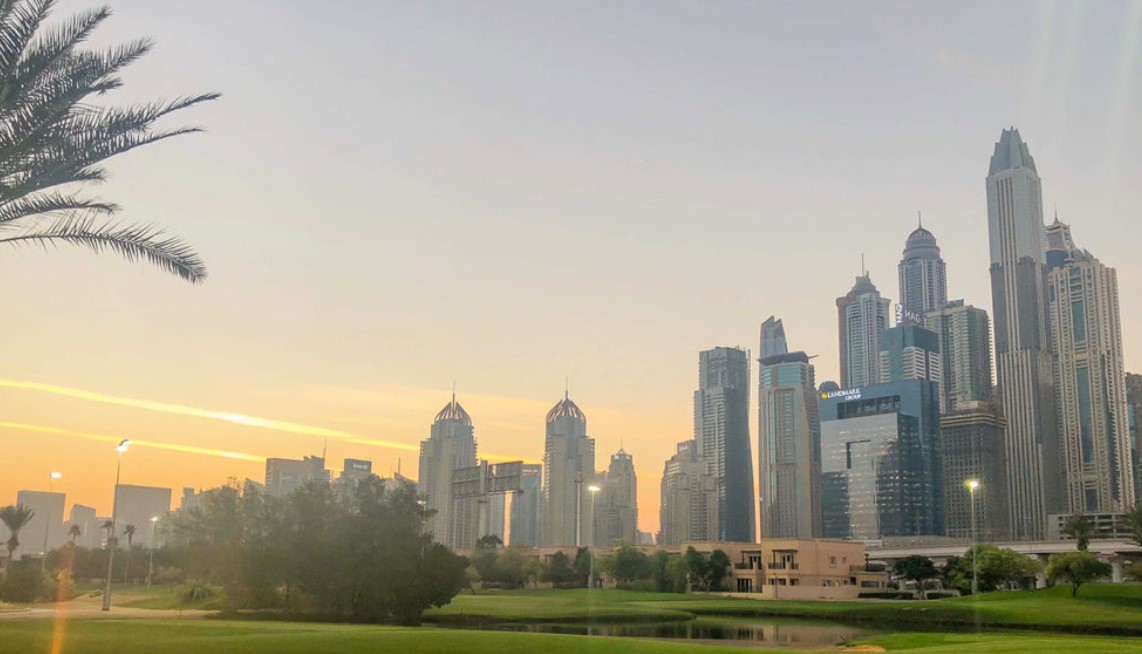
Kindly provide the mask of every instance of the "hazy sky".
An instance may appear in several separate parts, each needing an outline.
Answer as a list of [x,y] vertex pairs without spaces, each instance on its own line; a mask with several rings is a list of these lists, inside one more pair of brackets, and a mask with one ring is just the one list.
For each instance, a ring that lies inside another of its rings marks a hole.
[[[146,267],[70,249],[0,251],[0,311],[7,329],[0,361],[0,504],[14,501],[17,488],[45,488],[50,470],[64,473],[56,488],[109,514],[117,438],[131,437],[166,447],[135,447],[124,458],[123,483],[205,487],[264,474],[260,457],[318,453],[327,434],[333,468],[346,456],[371,458],[384,474],[398,465],[415,477],[418,444],[456,381],[459,399],[475,420],[481,453],[538,460],[543,452],[543,417],[570,377],[571,395],[587,414],[600,469],[622,442],[640,472],[640,529],[657,529],[658,477],[676,442],[690,438],[699,349],[736,344],[757,351],[759,323],[772,313],[784,320],[791,347],[816,354],[818,381],[838,376],[835,298],[850,289],[863,252],[874,282],[895,302],[900,251],[920,209],[948,261],[949,294],[990,310],[984,180],[989,157],[1002,127],[1019,126],[1042,176],[1045,204],[1072,225],[1076,241],[1118,271],[1128,369],[1142,372],[1142,2],[775,3],[763,2],[343,2],[114,0],[115,14],[97,43],[153,35],[159,48],[127,74],[124,102],[217,89],[225,98],[174,120],[205,125],[209,133],[159,144],[115,160],[101,195],[124,205],[123,219],[156,221],[196,245],[211,269],[208,283],[196,288]],[[268,424],[206,412],[229,412],[295,424]],[[61,1],[56,17],[93,3]],[[220,448],[246,458],[203,454]]]

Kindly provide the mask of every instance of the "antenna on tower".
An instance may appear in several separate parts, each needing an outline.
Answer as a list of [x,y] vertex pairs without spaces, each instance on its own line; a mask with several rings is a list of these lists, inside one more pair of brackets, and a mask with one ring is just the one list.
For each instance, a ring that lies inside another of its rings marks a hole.
[[455,380],[453,380],[452,387],[452,403],[455,404],[456,400],[456,384]]
[[569,376],[565,376],[565,399],[569,399]]
[[918,221],[918,227],[921,228],[923,227],[922,223],[922,219],[921,212],[920,210],[917,211]]
[[863,251],[861,254],[861,276],[867,276],[867,271],[865,267],[865,259]]
[[323,445],[322,455],[322,459],[323,463],[325,462],[327,455],[327,453],[328,437],[325,437]]

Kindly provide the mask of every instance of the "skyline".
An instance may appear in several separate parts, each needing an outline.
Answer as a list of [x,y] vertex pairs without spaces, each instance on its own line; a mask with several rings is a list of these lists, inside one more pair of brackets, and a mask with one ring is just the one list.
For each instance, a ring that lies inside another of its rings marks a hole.
[[[1142,176],[1142,131],[1130,121],[1142,101],[1137,62],[1105,53],[1137,41],[1137,5],[1061,6],[1050,21],[1040,4],[1027,34],[1013,34],[946,8],[892,8],[898,31],[876,26],[873,6],[836,12],[802,45],[815,10],[722,8],[693,20],[693,9],[669,4],[614,13],[591,7],[559,28],[561,9],[522,11],[501,27],[490,25],[496,9],[364,8],[352,17],[369,37],[337,32],[350,19],[296,6],[277,11],[279,21],[242,34],[270,4],[253,2],[225,12],[118,1],[105,39],[155,35],[159,48],[129,76],[126,94],[153,95],[218,87],[224,100],[191,116],[209,133],[112,162],[113,179],[96,193],[124,205],[125,219],[153,217],[200,247],[213,275],[204,287],[187,289],[146,269],[82,252],[4,251],[0,269],[10,280],[2,302],[12,330],[0,377],[317,427],[397,447],[330,438],[330,459],[369,458],[386,474],[399,456],[406,473],[454,378],[476,425],[481,452],[534,461],[542,459],[544,413],[561,394],[567,374],[602,461],[624,445],[644,480],[656,480],[677,442],[688,440],[698,351],[718,346],[753,347],[761,320],[779,315],[817,367],[817,381],[838,379],[834,298],[848,291],[864,251],[874,284],[896,303],[895,266],[920,208],[948,264],[948,295],[989,309],[983,163],[1003,127],[1020,127],[1044,180],[1044,208],[1082,231],[1082,244],[1119,271],[1127,371],[1141,372],[1142,264],[1133,249],[1142,194],[1129,184]],[[0,389],[4,422],[265,457],[318,453],[324,437],[10,387]],[[38,487],[57,468],[71,500],[108,505],[114,451],[100,442],[3,427],[0,437],[17,444],[0,465],[0,498]],[[218,485],[229,475],[260,477],[257,462],[141,448],[124,461],[126,484],[170,475],[172,487]],[[317,21],[317,47],[344,36],[348,54],[328,53],[351,80],[320,80],[318,96],[359,98],[368,111],[350,108],[331,126],[328,118],[346,107],[281,99],[289,75],[314,73],[283,44],[308,21]],[[657,483],[639,484],[643,531],[657,524]],[[825,41],[840,32],[863,34],[867,51],[854,54]],[[779,70],[769,58],[782,49],[805,56],[792,71]],[[998,26],[1027,4],[988,9]],[[885,58],[909,64],[891,73],[865,68]],[[642,47],[620,38],[638,28],[649,35]],[[539,72],[546,67],[570,72],[556,85]],[[90,3],[62,2],[60,15]],[[573,100],[588,89],[598,106]],[[998,33],[1009,40],[1003,48],[988,45]],[[604,15],[611,31],[591,33]],[[718,41],[691,40],[724,29]],[[519,34],[547,34],[545,45]],[[420,70],[440,81],[421,85]],[[715,287],[729,272],[738,283]]]

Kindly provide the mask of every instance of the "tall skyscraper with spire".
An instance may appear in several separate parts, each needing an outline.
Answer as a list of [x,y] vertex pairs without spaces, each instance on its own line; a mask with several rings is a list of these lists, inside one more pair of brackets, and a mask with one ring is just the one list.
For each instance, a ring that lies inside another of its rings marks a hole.
[[880,339],[884,331],[889,325],[889,300],[882,297],[866,271],[857,279],[851,291],[836,300],[838,313],[841,384],[843,388],[855,388],[880,383],[880,365],[879,361]]
[[1047,229],[1048,290],[1052,343],[1055,354],[1059,431],[1064,472],[1066,513],[1123,513],[1133,506],[1135,494],[1133,465],[1130,441],[1116,270],[1104,265],[1089,252],[1075,247],[1068,225],[1059,221],[1057,217]]
[[761,350],[763,355],[759,362],[759,438],[760,538],[818,538],[821,530],[820,477],[820,427],[814,367],[804,352],[788,353],[782,322],[771,316],[761,327]]
[[1008,419],[1007,440],[1009,498],[1011,509],[1012,536],[1017,539],[1043,538],[1047,514],[1061,509],[1059,446],[1055,416],[1054,359],[1050,346],[1047,316],[1045,245],[1041,185],[1034,162],[1017,129],[1003,130],[992,155],[986,182],[997,378],[1002,406]]
[[429,438],[421,442],[419,463],[418,492],[426,497],[426,508],[436,512],[428,519],[428,528],[438,542],[453,548],[463,549],[474,547],[477,539],[477,509],[474,499],[452,499],[453,472],[458,468],[468,467],[477,465],[477,447],[472,420],[453,395],[451,401],[437,414],[431,427]]
[[740,348],[717,347],[699,354],[699,387],[694,396],[695,438],[700,456],[711,462],[716,481],[719,525],[717,539],[722,541],[753,542],[755,537],[753,473],[749,432],[749,354]]
[[543,477],[544,504],[543,508],[544,544],[551,546],[580,546],[586,544],[591,534],[591,504],[588,487],[595,481],[595,462],[594,439],[587,437],[585,415],[565,391],[565,396],[547,413]]
[[917,227],[908,237],[904,249],[902,259],[898,265],[900,302],[904,310],[910,314],[918,316],[943,308],[947,302],[946,267],[935,238],[920,222]]

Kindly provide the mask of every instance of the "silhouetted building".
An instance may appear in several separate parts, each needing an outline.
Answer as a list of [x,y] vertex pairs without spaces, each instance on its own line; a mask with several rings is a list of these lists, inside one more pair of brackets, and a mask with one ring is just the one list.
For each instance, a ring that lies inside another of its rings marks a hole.
[[152,518],[164,519],[171,511],[172,489],[166,488],[122,484],[118,488],[118,499],[116,517],[116,535],[124,548],[128,544],[124,529],[129,525],[135,526],[135,533],[132,539],[133,544],[149,548],[153,545],[152,532]]
[[679,545],[684,542],[705,541],[716,541],[719,523],[717,485],[712,463],[700,455],[695,441],[689,440],[678,444],[676,453],[665,463],[661,486],[659,545]]
[[452,400],[438,412],[430,429],[430,437],[421,442],[418,478],[418,493],[425,497],[426,508],[435,512],[427,521],[428,530],[435,536],[436,541],[455,549],[472,549],[478,538],[478,506],[475,498],[453,499],[453,474],[456,469],[477,466],[477,447],[472,420],[453,395]]
[[1127,407],[1130,432],[1130,440],[1134,473],[1135,502],[1142,502],[1142,375],[1127,373],[1126,380]]
[[712,463],[719,500],[717,541],[753,542],[755,538],[753,474],[749,432],[749,359],[747,351],[737,348],[719,347],[699,353],[699,387],[694,396],[695,437],[700,455]]
[[967,483],[972,480],[980,482],[975,494],[976,532],[978,540],[985,542],[1005,541],[1011,537],[1008,523],[1009,509],[1007,498],[1007,465],[1004,445],[1006,421],[993,407],[981,402],[974,409],[961,403],[960,410],[941,416],[941,455],[943,464],[945,532],[948,537],[971,539],[971,492]]
[[866,273],[856,278],[852,291],[836,300],[838,314],[841,384],[844,388],[855,388],[881,383],[879,357],[881,335],[889,325],[889,300],[882,297]]
[[947,303],[946,276],[946,268],[934,235],[920,224],[908,237],[898,269],[900,300],[902,308],[911,315],[922,316],[926,313],[940,309]]
[[65,504],[65,493],[22,490],[17,492],[17,504],[33,510],[33,516],[20,532],[19,537],[20,546],[18,550],[18,556],[32,556],[39,558],[47,551],[58,548],[65,542],[64,516]]
[[510,543],[525,546],[538,546],[541,542],[541,509],[543,502],[542,464],[523,464],[521,475],[521,490],[513,495],[510,513]]
[[578,546],[586,544],[592,522],[590,508],[589,485],[595,481],[595,462],[594,439],[587,437],[585,415],[566,393],[564,397],[547,413],[543,478],[544,490],[543,522],[545,531],[544,546]]
[[[771,317],[762,325],[761,350],[770,353],[759,360],[759,439],[760,535],[762,539],[775,538],[816,538],[820,536],[820,428],[814,367],[804,352],[787,353],[781,320]],[[780,331],[780,343],[775,343],[771,336]]]
[[100,524],[97,519],[97,511],[92,507],[73,503],[69,520],[66,526],[67,530],[66,536],[69,541],[73,540],[70,532],[73,525],[79,528],[79,534],[73,538],[77,546],[93,549],[99,547],[101,540],[100,533]]
[[1116,270],[1104,265],[1088,251],[1076,248],[1070,234],[1070,228],[1056,218],[1048,230],[1048,291],[1052,344],[1056,365],[1056,382],[1059,436],[1062,447],[1066,506],[1069,513],[1123,513],[1133,505],[1135,497],[1134,473],[1130,440]]
[[985,310],[965,304],[963,300],[955,300],[940,309],[925,314],[925,327],[937,335],[943,373],[941,387],[941,411],[947,413],[970,408],[981,402],[988,402],[992,395],[992,370],[990,322]]
[[1034,161],[1016,129],[1004,130],[995,146],[986,180],[997,379],[1003,411],[1008,418],[1007,441],[1009,497],[1011,506],[1012,537],[1018,540],[1043,538],[1047,513],[1055,513],[1062,504],[1060,450],[1056,421],[1054,375],[1054,360],[1050,345],[1047,308],[1044,229],[1041,185]]
[[307,483],[315,481],[327,483],[330,479],[330,475],[324,466],[324,458],[320,457],[306,456],[301,460],[297,460],[277,458],[270,458],[266,460],[265,491],[271,495],[278,497],[285,497]]
[[611,457],[610,466],[594,500],[595,528],[593,541],[596,547],[610,547],[620,540],[631,545],[637,544],[637,526],[638,522],[637,501],[637,482],[632,456],[621,449]]

